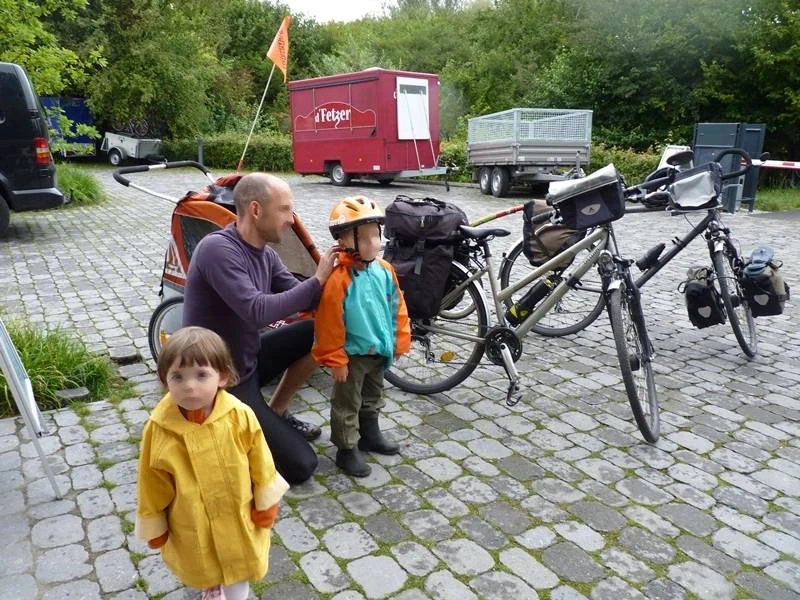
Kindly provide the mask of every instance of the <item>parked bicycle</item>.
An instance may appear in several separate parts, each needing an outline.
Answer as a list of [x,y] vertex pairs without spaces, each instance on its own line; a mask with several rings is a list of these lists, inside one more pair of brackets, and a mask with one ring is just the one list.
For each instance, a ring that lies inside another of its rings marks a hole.
[[[641,287],[648,281],[693,240],[702,234],[706,239],[714,273],[713,283],[723,303],[725,319],[729,322],[739,345],[748,357],[754,357],[757,351],[757,331],[749,305],[744,299],[742,283],[744,260],[731,235],[731,230],[722,223],[722,208],[719,201],[722,181],[743,176],[752,164],[749,155],[741,149],[729,149],[722,152],[711,162],[691,170],[701,179],[706,179],[706,190],[712,190],[693,203],[689,197],[692,193],[691,189],[683,188],[684,198],[677,198],[669,186],[682,171],[676,165],[691,164],[692,152],[688,151],[674,155],[666,161],[670,166],[653,173],[641,185],[626,189],[626,197],[633,202],[640,202],[648,211],[669,209],[672,215],[684,215],[701,210],[707,210],[705,218],[683,237],[673,239],[671,248],[662,256],[666,243],[660,243],[647,251],[635,263],[642,273],[635,281],[637,287]],[[593,322],[601,312],[604,301],[602,285],[583,279],[574,286],[575,292],[566,295],[561,304],[552,310],[549,317],[555,325],[537,332],[546,335],[565,335],[578,332]],[[532,270],[523,253],[523,240],[520,239],[507,253],[500,267],[501,287],[505,288]],[[741,159],[743,167],[723,175],[716,166],[728,156]],[[653,181],[659,184],[653,192]],[[513,297],[506,302],[512,303],[517,299]]]
[[[638,427],[647,441],[654,442],[659,436],[659,412],[652,364],[653,348],[647,333],[639,292],[630,272],[632,261],[620,255],[612,223],[624,214],[625,205],[621,183],[613,164],[585,178],[562,183],[557,193],[551,194],[553,207],[561,221],[575,229],[590,229],[586,236],[519,280],[506,287],[499,287],[489,241],[511,234],[507,229],[460,227],[462,242],[451,268],[446,292],[441,302],[439,313],[432,319],[412,319],[412,350],[394,363],[386,378],[397,387],[413,393],[430,394],[449,390],[465,380],[479,365],[484,354],[490,362],[503,367],[509,379],[506,401],[511,406],[521,399],[520,376],[514,363],[522,356],[524,336],[593,268],[597,267],[602,283],[626,392]],[[505,317],[504,301],[583,252],[586,258],[574,262],[549,292],[517,326],[510,326]],[[485,298],[486,279],[492,302]]]

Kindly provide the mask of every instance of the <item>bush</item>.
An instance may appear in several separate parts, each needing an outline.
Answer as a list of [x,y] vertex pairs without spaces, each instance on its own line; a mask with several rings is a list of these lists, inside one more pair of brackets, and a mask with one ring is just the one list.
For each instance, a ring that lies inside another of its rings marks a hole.
[[[61,408],[61,401],[55,396],[58,390],[85,386],[89,391],[92,399],[104,398],[110,393],[116,376],[114,368],[109,359],[92,353],[83,342],[61,330],[45,333],[26,322],[12,320],[6,323],[9,334],[15,345],[31,381],[35,398],[41,410]],[[17,414],[16,405],[4,377],[0,372],[0,417]]]
[[[291,137],[284,135],[254,134],[250,141],[245,158],[244,165],[248,170],[275,172],[291,172],[293,168],[291,145]],[[204,137],[203,161],[207,167],[226,170],[235,170],[247,140],[247,134],[230,132]],[[178,140],[165,140],[162,144],[162,151],[169,160],[198,160],[198,141],[194,139],[180,139]]]
[[623,174],[628,185],[633,185],[639,183],[658,166],[661,153],[651,149],[646,152],[638,152],[630,149],[610,147],[601,142],[597,142],[592,144],[590,164],[586,173],[590,173],[612,162],[618,171]]
[[466,140],[462,138],[452,138],[450,139],[441,141],[440,148],[441,157],[440,164],[456,167],[456,170],[452,171],[448,178],[452,181],[470,182],[472,179],[472,169],[468,168],[466,162],[467,158],[466,145]]
[[56,168],[58,186],[72,206],[82,206],[95,205],[104,201],[106,196],[100,183],[94,176],[76,165],[65,163],[59,163]]

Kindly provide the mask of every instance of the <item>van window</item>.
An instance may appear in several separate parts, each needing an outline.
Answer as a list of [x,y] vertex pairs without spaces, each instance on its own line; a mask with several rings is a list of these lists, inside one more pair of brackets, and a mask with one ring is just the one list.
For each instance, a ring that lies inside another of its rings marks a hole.
[[27,104],[22,87],[16,73],[12,72],[0,72],[0,138],[7,140],[29,137],[31,136],[31,116],[27,108]]

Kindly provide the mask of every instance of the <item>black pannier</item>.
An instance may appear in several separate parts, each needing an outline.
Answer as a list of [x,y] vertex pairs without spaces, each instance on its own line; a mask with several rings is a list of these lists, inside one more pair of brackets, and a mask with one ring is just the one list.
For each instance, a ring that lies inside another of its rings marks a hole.
[[790,299],[790,290],[780,273],[781,261],[774,261],[774,251],[769,246],[760,246],[752,252],[750,259],[744,269],[742,284],[748,304],[754,317],[777,315],[782,314],[785,302]]
[[714,270],[708,267],[694,266],[688,269],[686,281],[682,283],[688,316],[693,325],[700,329],[726,322],[722,299],[714,286]]
[[430,318],[439,313],[441,300],[445,292],[456,247],[461,241],[459,226],[468,224],[465,213],[456,205],[431,198],[414,199],[400,194],[385,210],[385,234],[388,239],[383,256],[395,269],[411,317],[421,319]]

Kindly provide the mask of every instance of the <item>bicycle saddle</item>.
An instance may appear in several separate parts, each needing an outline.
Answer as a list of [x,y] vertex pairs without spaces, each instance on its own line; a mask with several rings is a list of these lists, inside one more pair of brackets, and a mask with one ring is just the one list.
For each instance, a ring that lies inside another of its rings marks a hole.
[[492,237],[505,237],[512,233],[508,230],[500,228],[481,228],[462,225],[458,227],[464,237],[476,240],[483,240]]

